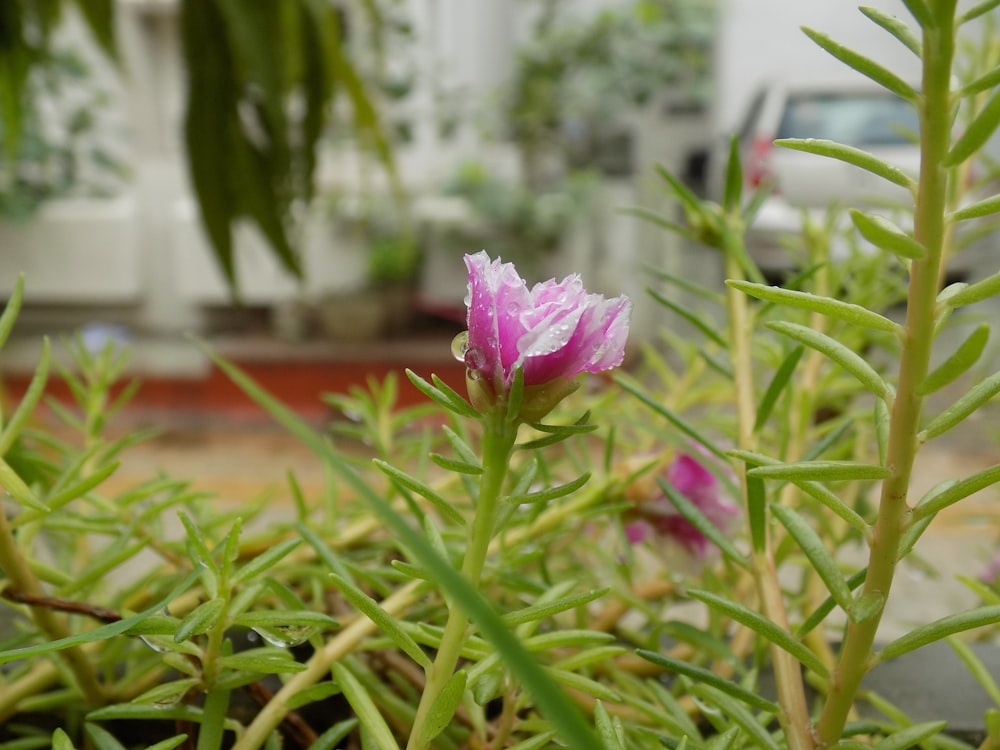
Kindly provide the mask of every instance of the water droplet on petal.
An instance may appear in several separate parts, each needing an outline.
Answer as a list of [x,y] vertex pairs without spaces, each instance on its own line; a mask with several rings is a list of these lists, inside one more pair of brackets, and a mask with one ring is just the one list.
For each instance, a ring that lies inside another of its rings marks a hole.
[[481,373],[477,370],[472,369],[468,369],[466,374],[468,379],[472,381],[477,381],[481,379]]
[[467,331],[464,331],[455,336],[451,344],[451,351],[454,358],[461,362],[465,362],[466,358],[466,353],[468,349],[468,343],[469,335]]
[[483,352],[477,348],[473,347],[465,349],[464,361],[468,368],[475,370],[480,370],[486,365],[486,358]]

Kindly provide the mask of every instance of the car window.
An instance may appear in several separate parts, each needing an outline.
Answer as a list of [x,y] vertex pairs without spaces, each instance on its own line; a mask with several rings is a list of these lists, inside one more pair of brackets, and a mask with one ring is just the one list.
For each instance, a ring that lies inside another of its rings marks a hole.
[[910,145],[919,125],[915,109],[902,99],[890,93],[872,93],[817,93],[795,94],[789,96],[777,133],[777,138],[815,138],[828,139],[853,146]]

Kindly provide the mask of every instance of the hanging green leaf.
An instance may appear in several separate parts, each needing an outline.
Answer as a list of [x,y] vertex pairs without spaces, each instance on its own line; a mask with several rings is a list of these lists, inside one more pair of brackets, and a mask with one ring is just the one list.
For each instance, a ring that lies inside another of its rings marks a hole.
[[300,258],[289,239],[295,205],[313,196],[317,149],[338,83],[351,101],[356,134],[371,144],[396,184],[391,154],[379,120],[357,72],[343,54],[337,9],[327,3],[305,0],[247,5],[231,0],[183,0],[180,11],[181,31],[189,82],[185,124],[188,164],[206,232],[223,272],[234,290],[236,285],[233,228],[244,218],[255,224],[286,271],[301,276]]
[[862,237],[878,247],[893,253],[903,258],[912,259],[920,259],[926,257],[927,251],[925,247],[884,217],[864,213],[855,209],[851,209],[850,214],[852,221]]
[[818,313],[828,317],[835,318],[865,328],[897,334],[901,329],[899,324],[860,305],[806,292],[754,283],[741,280],[727,280],[725,284],[756,298]]
[[892,399],[894,394],[893,390],[864,358],[836,339],[806,326],[784,321],[774,321],[766,324],[770,328],[824,354],[846,370],[857,379],[878,398],[888,401]]
[[230,77],[233,65],[225,40],[225,29],[223,20],[214,3],[200,0],[184,0],[180,16],[184,56],[192,72],[188,79],[188,93],[184,124],[185,142],[191,180],[198,201],[203,224],[222,271],[233,288],[236,283],[231,223],[238,214],[236,198],[232,193],[233,184],[230,179],[230,154],[233,148],[229,140],[230,133],[239,133],[239,125],[233,122],[238,104],[236,100],[237,87]]
[[76,0],[76,4],[80,11],[91,33],[101,49],[110,60],[118,62],[119,58],[115,32],[115,0]]
[[914,88],[894,73],[871,59],[847,47],[836,42],[826,35],[806,27],[802,27],[802,31],[819,46],[839,60],[877,83],[898,96],[914,104],[918,97]]
[[918,394],[926,396],[951,383],[963,374],[978,361],[984,350],[989,337],[990,327],[988,323],[982,323],[974,329],[959,346],[956,351],[927,376],[917,389]]
[[922,430],[918,434],[918,440],[925,442],[946,432],[960,423],[1000,392],[1000,371],[973,386],[964,396],[963,396],[937,416]]
[[774,141],[775,145],[839,160],[858,167],[911,191],[915,191],[916,185],[912,178],[900,169],[866,151],[829,140],[808,138],[804,139],[785,138]]

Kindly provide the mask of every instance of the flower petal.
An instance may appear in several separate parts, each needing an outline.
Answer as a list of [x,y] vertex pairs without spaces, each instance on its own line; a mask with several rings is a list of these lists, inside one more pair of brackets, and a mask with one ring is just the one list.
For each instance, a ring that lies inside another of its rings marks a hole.
[[606,300],[600,295],[586,293],[579,275],[573,274],[559,282],[553,279],[540,283],[529,289],[512,264],[490,259],[484,251],[465,257],[469,275],[468,324],[469,334],[466,365],[491,380],[498,389],[509,387],[517,368],[524,367],[526,386],[540,385],[559,378],[571,378],[583,372],[598,372],[619,365],[623,360],[631,304],[624,296]]

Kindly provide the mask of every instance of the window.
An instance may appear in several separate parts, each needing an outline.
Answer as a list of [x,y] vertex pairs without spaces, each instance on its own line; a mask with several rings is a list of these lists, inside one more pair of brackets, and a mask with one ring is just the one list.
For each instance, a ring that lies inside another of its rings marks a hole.
[[827,139],[858,147],[877,146],[910,145],[919,125],[916,111],[906,101],[890,93],[820,93],[794,94],[789,97],[778,130],[777,138],[814,138]]

